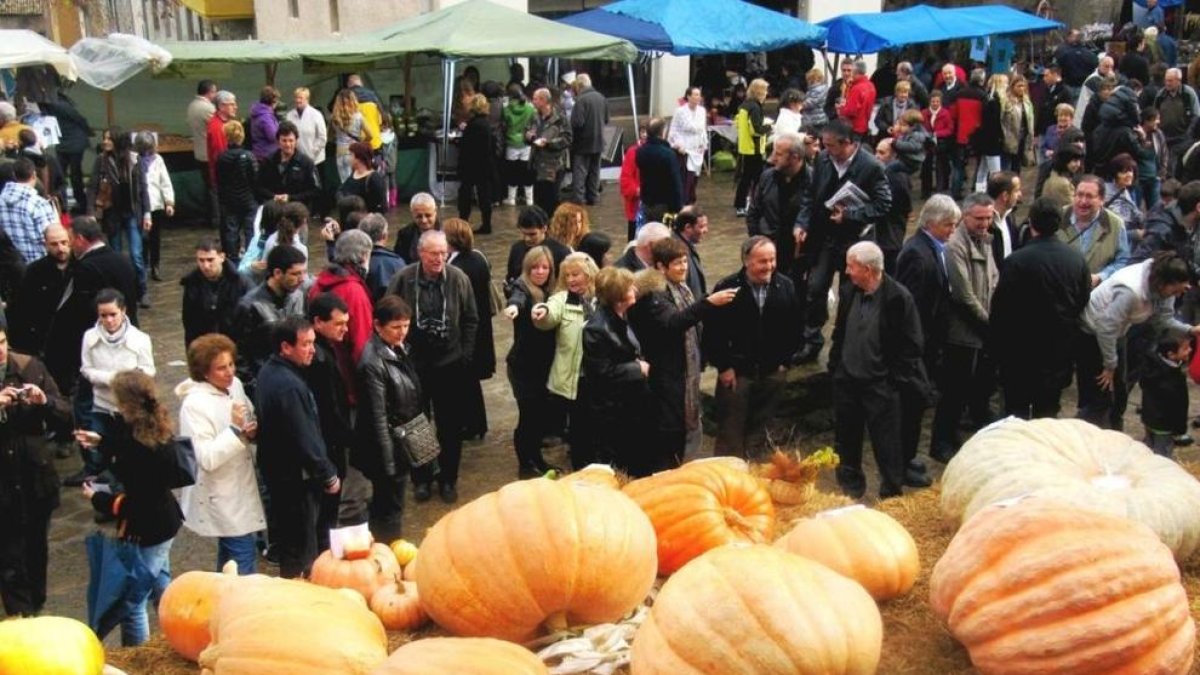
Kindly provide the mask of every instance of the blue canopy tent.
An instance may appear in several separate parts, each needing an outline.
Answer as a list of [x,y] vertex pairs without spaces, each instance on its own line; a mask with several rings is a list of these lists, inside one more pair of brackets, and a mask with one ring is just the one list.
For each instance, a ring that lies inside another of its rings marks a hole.
[[802,20],[740,0],[705,0],[701,12],[695,0],[620,0],[598,9],[583,12],[558,20],[566,24],[626,39],[643,51],[669,53],[675,55],[697,55],[770,51],[797,44],[819,45],[823,40],[826,30]]
[[[643,52],[654,54],[667,53],[680,56],[770,51],[797,44],[820,45],[824,40],[826,29],[787,15],[739,0],[703,0],[703,11],[699,11],[696,0],[619,0],[601,8],[582,12],[558,20],[562,23],[592,31],[626,39]],[[636,127],[636,100],[634,94],[632,65],[628,65],[627,71]]]
[[946,9],[923,5],[918,5],[907,9],[891,12],[842,15],[818,24],[828,29],[826,43],[828,51],[846,54],[869,54],[906,45],[1007,34],[1045,31],[1063,28],[1063,23],[1048,20],[1002,5],[986,5]]

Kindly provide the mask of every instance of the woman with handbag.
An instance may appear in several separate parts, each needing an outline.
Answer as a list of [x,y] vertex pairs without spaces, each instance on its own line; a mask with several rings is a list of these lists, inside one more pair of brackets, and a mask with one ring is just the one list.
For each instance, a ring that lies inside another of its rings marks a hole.
[[[412,319],[412,311],[403,299],[395,295],[385,295],[375,306],[373,317],[374,333],[364,349],[356,369],[357,409],[356,431],[359,440],[352,452],[351,463],[371,479],[374,491],[371,507],[372,530],[381,540],[400,536],[405,483],[409,470],[414,472],[414,483],[430,484],[436,469],[436,459],[427,459],[437,441],[425,412],[426,405],[417,372],[405,342]],[[422,442],[425,447],[414,447]]]
[[149,230],[152,225],[149,192],[146,182],[146,174],[138,167],[138,156],[133,152],[131,134],[115,126],[104,131],[93,169],[89,197],[97,218],[101,223],[109,245],[119,252],[127,248],[137,276],[138,293],[137,304],[141,307],[150,307],[145,298],[147,289],[147,276],[143,253],[143,230]]
[[256,532],[267,528],[256,477],[254,453],[250,445],[258,432],[252,405],[236,375],[236,345],[225,335],[213,333],[197,337],[187,348],[188,378],[175,388],[175,393],[183,402],[179,414],[180,436],[191,439],[196,456],[197,472],[195,484],[182,490],[181,499],[186,528],[201,536],[217,538],[217,570],[231,559],[237,563],[239,574],[246,575],[255,573],[257,557]]
[[448,263],[463,271],[470,280],[479,319],[474,350],[470,365],[473,376],[468,386],[470,392],[468,400],[463,401],[464,438],[484,438],[488,428],[487,414],[480,382],[490,378],[495,374],[496,362],[493,327],[491,319],[496,313],[496,304],[493,300],[490,263],[481,251],[474,248],[473,232],[468,221],[452,217],[442,223],[450,250]]
[[98,448],[108,461],[122,488],[121,492],[113,493],[104,486],[88,482],[83,485],[82,492],[96,510],[116,517],[118,539],[135,546],[153,581],[150,588],[129,588],[120,602],[119,610],[106,614],[97,633],[102,640],[119,622],[122,646],[138,646],[149,638],[150,631],[146,607],[150,598],[157,604],[171,578],[169,554],[173,540],[182,522],[182,511],[172,492],[178,471],[170,415],[158,396],[153,378],[142,372],[133,370],[119,373],[113,378],[112,385],[119,413],[103,436],[93,431],[76,431],[76,439],[81,445]]

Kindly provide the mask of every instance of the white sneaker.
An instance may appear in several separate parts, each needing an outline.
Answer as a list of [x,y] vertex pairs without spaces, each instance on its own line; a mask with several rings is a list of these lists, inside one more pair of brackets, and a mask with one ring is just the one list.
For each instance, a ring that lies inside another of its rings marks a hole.
[[515,198],[505,198],[502,202],[503,205],[508,206],[515,206]]

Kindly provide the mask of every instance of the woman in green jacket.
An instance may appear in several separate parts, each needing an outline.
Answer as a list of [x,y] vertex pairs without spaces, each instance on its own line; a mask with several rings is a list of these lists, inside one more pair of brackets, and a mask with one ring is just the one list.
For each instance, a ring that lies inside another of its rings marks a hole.
[[503,201],[504,205],[515,206],[518,187],[523,187],[525,204],[533,204],[533,176],[529,165],[530,161],[531,149],[527,139],[527,132],[533,127],[536,110],[528,101],[521,86],[514,82],[507,88],[508,104],[503,108],[502,116],[504,135],[504,176],[507,187],[507,196]]
[[578,470],[595,460],[594,432],[588,408],[588,386],[582,372],[584,326],[595,311],[595,278],[598,272],[597,264],[586,254],[577,252],[569,255],[562,262],[555,292],[544,302],[534,306],[530,314],[537,329],[556,332],[556,347],[547,385],[549,392],[563,402],[569,419],[570,460],[574,469]]

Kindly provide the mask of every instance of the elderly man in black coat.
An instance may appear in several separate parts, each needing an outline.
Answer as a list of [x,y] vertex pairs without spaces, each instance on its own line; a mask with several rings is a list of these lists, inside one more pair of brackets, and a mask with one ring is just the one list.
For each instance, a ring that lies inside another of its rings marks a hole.
[[1071,381],[1073,365],[1072,344],[1079,330],[1081,313],[1089,302],[1092,285],[1087,263],[1080,253],[1055,236],[1061,226],[1061,213],[1052,199],[1040,198],[1031,206],[1029,214],[1032,239],[1004,261],[992,299],[990,323],[992,333],[989,348],[995,356],[1004,393],[1006,414],[1024,418],[1057,417],[1062,391]]
[[[924,205],[918,219],[920,229],[906,242],[897,259],[896,281],[905,287],[913,297],[921,323],[924,338],[922,358],[927,373],[936,373],[944,343],[950,298],[950,288],[945,246],[962,215],[958,206],[948,195],[934,195]],[[903,396],[902,401],[902,415],[901,434],[908,477],[915,487],[920,483],[928,484],[924,465],[916,460],[921,424],[928,401],[923,397]],[[951,447],[932,447],[930,453],[933,458],[943,462],[947,462],[955,449]]]
[[805,160],[806,145],[800,133],[784,132],[776,135],[770,161],[771,167],[765,170],[755,185],[746,217],[747,230],[751,236],[762,235],[771,238],[776,246],[778,268],[798,285],[803,275],[798,273],[800,268],[796,260],[796,250],[793,226],[800,209],[802,194],[810,186],[811,176]]
[[861,468],[864,424],[869,432],[873,451],[880,474],[879,498],[901,496],[905,480],[905,465],[900,440],[901,395],[921,396],[927,393],[928,384],[922,359],[923,337],[917,310],[910,292],[883,273],[883,253],[875,243],[863,241],[851,246],[846,253],[848,283],[842,286],[829,361],[834,384],[835,449],[842,460],[835,473],[843,492],[855,499],[862,497],[866,489],[866,479]]
[[[793,230],[796,247],[802,250],[810,273],[805,305],[804,345],[797,357],[802,362],[815,361],[824,345],[823,328],[828,318],[826,298],[835,273],[844,271],[846,250],[872,226],[877,227],[891,207],[892,197],[883,164],[857,142],[846,122],[834,119],[821,132],[824,148],[816,160],[811,183],[802,193],[800,207]],[[844,187],[849,190],[852,184],[862,194],[855,198],[844,197],[832,202]]]
[[599,190],[600,154],[604,148],[603,128],[610,122],[606,98],[592,87],[590,76],[586,74],[579,74],[574,83],[575,93],[575,103],[571,113],[570,125],[572,132],[571,151],[573,201],[579,204],[595,205]]
[[336,468],[328,456],[321,431],[319,414],[314,396],[304,378],[304,372],[311,364],[315,351],[315,331],[310,323],[302,318],[289,317],[272,326],[272,342],[274,353],[259,370],[256,406],[258,417],[258,465],[271,497],[268,508],[272,544],[279,550],[281,578],[295,578],[305,575],[318,554],[321,496],[339,494],[341,487]]
[[678,156],[665,139],[666,122],[660,118],[653,118],[647,128],[647,141],[636,153],[636,162],[640,183],[640,197],[643,210],[652,206],[664,208],[666,213],[677,213],[682,205],[683,193]]

